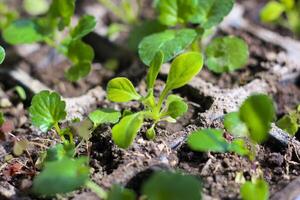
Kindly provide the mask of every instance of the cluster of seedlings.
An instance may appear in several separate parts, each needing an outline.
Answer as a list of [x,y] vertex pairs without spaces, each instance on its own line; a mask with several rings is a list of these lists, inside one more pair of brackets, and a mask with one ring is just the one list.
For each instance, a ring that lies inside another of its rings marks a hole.
[[[208,45],[203,46],[203,40],[212,34],[214,29],[231,10],[235,0],[156,0],[154,6],[158,14],[157,19],[141,23],[130,4],[124,0],[120,8],[109,1],[99,0],[110,9],[118,13],[124,22],[137,27],[132,33],[146,26],[152,27],[143,33],[136,39],[140,45],[134,45],[141,60],[145,65],[149,67],[146,79],[147,90],[145,95],[139,94],[129,79],[122,77],[114,78],[107,83],[107,99],[112,102],[123,103],[131,101],[136,101],[140,103],[143,109],[136,112],[128,110],[122,112],[111,109],[100,109],[91,113],[83,120],[75,119],[66,126],[62,126],[67,115],[66,104],[57,92],[43,91],[33,97],[29,111],[32,124],[46,134],[50,130],[54,130],[60,138],[60,142],[42,153],[39,159],[42,164],[42,171],[34,177],[32,189],[33,194],[41,196],[53,196],[57,194],[70,192],[83,187],[89,188],[102,199],[134,200],[138,197],[135,192],[118,185],[113,186],[110,190],[105,190],[90,179],[89,156],[78,156],[78,148],[84,143],[88,143],[95,129],[104,124],[112,124],[112,139],[117,146],[125,149],[130,147],[146,120],[152,124],[144,134],[150,141],[156,137],[156,125],[162,121],[173,123],[188,111],[188,105],[181,96],[172,94],[173,90],[182,87],[192,80],[200,71],[204,65],[210,70],[216,73],[230,72],[244,67],[248,60],[249,53],[247,44],[241,39],[234,36],[215,37]],[[87,15],[81,17],[76,26],[72,26],[71,20],[74,14],[75,6],[75,0],[53,0],[46,13],[41,13],[29,19],[8,20],[3,26],[3,37],[6,42],[13,45],[39,42],[43,42],[55,48],[69,59],[73,65],[66,71],[66,77],[71,81],[76,81],[88,75],[91,69],[91,64],[94,57],[93,49],[87,44],[83,42],[82,38],[93,30],[96,24],[94,17]],[[186,141],[190,149],[194,151],[219,153],[230,152],[255,160],[256,155],[255,146],[267,140],[271,125],[275,118],[275,110],[272,100],[265,94],[254,94],[245,100],[238,111],[230,113],[224,116],[224,126],[227,132],[234,136],[232,141],[225,140],[222,129],[200,129],[190,134]],[[190,200],[201,200],[201,183],[197,178],[177,172],[164,171],[156,173],[143,185],[140,199],[159,200],[173,199],[185,199],[187,193]],[[258,199],[263,200],[268,199],[269,193],[267,185],[262,174],[247,181],[241,187],[241,197],[246,200]],[[262,20],[268,21],[277,19],[283,11],[287,12],[287,16],[293,15],[296,4],[290,1],[272,2],[262,11]],[[299,128],[300,114],[300,107],[278,120],[277,125],[291,134],[295,134]],[[163,89],[159,95],[154,95],[154,87],[162,65],[172,60],[170,70]],[[16,151],[22,153],[27,147],[24,142],[15,144]],[[283,8],[276,14],[268,14],[270,7],[279,7],[278,3]],[[3,48],[0,48],[0,61],[2,62],[5,54]],[[0,119],[0,125],[5,121],[4,117],[1,112]]]

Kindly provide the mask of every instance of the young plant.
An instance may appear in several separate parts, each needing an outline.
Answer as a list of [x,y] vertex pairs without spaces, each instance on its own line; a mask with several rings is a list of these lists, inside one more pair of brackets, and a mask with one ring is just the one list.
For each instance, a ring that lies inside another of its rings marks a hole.
[[274,23],[287,28],[291,30],[295,35],[299,37],[300,35],[300,2],[295,0],[271,0],[273,1],[269,1],[261,11],[260,16],[261,21],[265,23]]
[[288,133],[292,136],[296,136],[295,135],[298,131],[300,127],[300,105],[299,105],[296,110],[294,110],[285,115],[280,119],[279,119],[276,123],[277,126],[282,129]]
[[127,148],[130,146],[143,124],[144,120],[152,120],[152,126],[147,130],[146,134],[147,138],[152,139],[155,137],[155,126],[158,122],[163,121],[176,122],[176,119],[181,116],[187,111],[188,107],[181,97],[176,95],[168,95],[173,90],[183,86],[189,82],[192,78],[198,74],[202,67],[203,63],[203,59],[201,54],[197,52],[188,52],[176,57],[172,63],[165,86],[158,100],[155,99],[153,92],[154,85],[162,64],[165,61],[163,53],[159,51],[155,56],[151,63],[147,76],[147,95],[145,96],[138,94],[131,82],[127,78],[121,77],[115,78],[110,81],[107,86],[107,96],[110,101],[117,102],[128,102],[134,100],[138,101],[143,104],[145,110],[135,113],[129,114],[123,117],[118,124],[115,125],[112,130],[112,138],[117,145],[122,148]]
[[242,197],[243,200],[268,200],[269,198],[269,188],[268,184],[265,180],[261,179],[253,179],[252,181],[248,181],[243,184],[240,189],[240,193]]
[[[206,56],[205,63],[210,70],[216,73],[230,72],[243,67],[247,63],[249,55],[248,46],[243,40],[233,36],[219,37],[214,39],[204,48],[201,47],[202,40],[210,31],[214,27],[218,25],[231,10],[234,4],[234,0],[224,0],[220,1],[210,0],[198,0],[194,1],[178,0],[171,1],[167,0],[157,0],[155,6],[155,7],[159,14],[158,21],[163,25],[170,28],[168,30],[164,30],[150,35],[144,38],[139,44],[138,51],[142,61],[148,66],[158,51],[162,51],[165,55],[164,62],[167,62],[186,49],[190,48],[196,51],[204,51]],[[153,25],[153,29],[157,27]],[[181,27],[177,29],[176,27]]]
[[[82,38],[89,33],[95,28],[96,22],[94,16],[86,15],[81,17],[78,23],[75,27],[70,27],[71,19],[74,14],[75,6],[75,0],[53,0],[46,15],[41,16],[28,19],[18,19],[14,21],[6,27],[4,29],[2,33],[3,39],[8,43],[13,45],[24,44],[28,44],[38,42],[44,42],[50,46],[56,48],[58,52],[64,54],[72,62],[72,66],[66,72],[66,77],[71,81],[76,81],[88,75],[91,69],[91,64],[94,57],[94,53],[92,47],[82,41]],[[68,36],[64,36],[65,32],[68,32]]]

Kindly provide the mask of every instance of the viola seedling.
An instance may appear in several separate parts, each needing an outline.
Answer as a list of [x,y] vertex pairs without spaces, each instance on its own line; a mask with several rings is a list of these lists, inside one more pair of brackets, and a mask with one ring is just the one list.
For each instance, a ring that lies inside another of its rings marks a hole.
[[[242,68],[247,64],[249,55],[248,45],[241,39],[233,36],[227,37],[219,37],[212,40],[206,47],[202,48],[202,39],[208,35],[212,28],[218,25],[231,10],[234,4],[234,0],[224,0],[220,1],[210,0],[199,0],[195,1],[177,0],[172,1],[166,0],[157,0],[155,6],[156,9],[159,14],[158,21],[170,29],[162,28],[162,32],[157,32],[146,37],[139,44],[138,50],[141,60],[148,66],[158,51],[162,51],[165,55],[164,62],[169,61],[186,49],[191,49],[194,51],[205,52],[206,58],[205,63],[210,70],[216,73],[230,72]],[[154,26],[152,31],[149,27],[149,32],[156,30],[158,26]],[[142,35],[146,35],[143,31]]]
[[[74,15],[75,5],[75,0],[53,0],[48,11],[45,15],[27,19],[18,19],[14,21],[5,28],[2,35],[4,40],[8,43],[13,45],[24,44],[28,44],[38,42],[44,42],[50,46],[55,48],[58,52],[63,54],[72,62],[72,66],[66,72],[67,79],[71,81],[76,81],[88,75],[91,69],[91,64],[94,57],[94,52],[91,46],[83,42],[82,38],[89,33],[95,28],[96,24],[94,16],[86,15],[80,18],[78,24],[74,27],[70,26],[72,16]],[[67,36],[64,35],[68,32]]]
[[288,133],[292,136],[296,136],[295,135],[298,131],[300,127],[300,105],[299,105],[296,110],[291,111],[276,122],[276,125],[280,128]]
[[121,77],[115,78],[110,81],[107,86],[107,98],[113,102],[128,102],[134,100],[138,101],[144,106],[145,110],[127,115],[122,118],[119,123],[114,126],[112,130],[112,138],[117,145],[122,148],[127,148],[130,146],[143,124],[144,120],[152,120],[152,126],[147,130],[146,134],[147,138],[152,139],[155,137],[155,125],[161,121],[176,122],[176,119],[184,114],[188,110],[188,106],[180,96],[168,94],[173,90],[183,86],[189,82],[192,78],[198,74],[202,67],[203,63],[203,59],[201,54],[197,52],[187,52],[175,58],[171,65],[170,71],[164,88],[158,99],[155,98],[153,92],[154,85],[161,67],[165,60],[162,52],[158,52],[152,61],[147,76],[147,95],[145,96],[140,95],[135,89],[132,83],[127,78]]

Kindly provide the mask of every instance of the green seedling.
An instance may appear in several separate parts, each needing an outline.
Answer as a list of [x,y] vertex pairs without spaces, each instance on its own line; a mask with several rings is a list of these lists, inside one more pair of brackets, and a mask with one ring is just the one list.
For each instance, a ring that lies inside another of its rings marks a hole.
[[292,136],[296,136],[295,135],[298,131],[300,127],[300,105],[299,105],[296,110],[294,110],[285,115],[280,119],[279,119],[276,123],[277,126],[282,129],[288,133]]
[[[138,47],[138,51],[141,59],[146,65],[151,65],[150,64],[157,52],[161,51],[165,54],[164,61],[165,62],[169,61],[186,49],[191,49],[195,51],[201,51],[205,52],[206,58],[205,63],[210,70],[216,73],[230,72],[244,67],[247,63],[249,55],[248,46],[243,40],[233,36],[219,37],[212,40],[206,47],[202,48],[202,39],[208,35],[212,28],[218,25],[231,10],[234,4],[234,0],[225,0],[221,1],[209,0],[157,0],[155,6],[156,9],[159,14],[158,20],[165,28],[161,27],[162,31],[150,35],[142,39]],[[153,25],[146,31],[142,32],[141,35],[145,36],[157,30],[159,26],[152,22]],[[168,26],[169,30],[165,30]]]
[[[8,43],[13,45],[24,44],[28,44],[38,42],[43,42],[58,50],[58,52],[63,54],[72,62],[72,66],[66,71],[66,78],[71,81],[76,81],[88,75],[91,69],[91,64],[94,57],[94,52],[91,46],[83,42],[82,38],[89,33],[95,28],[96,22],[94,16],[86,15],[80,18],[79,21],[75,27],[71,27],[71,19],[74,14],[75,6],[75,0],[53,0],[49,8],[48,12],[44,15],[26,19],[17,19],[4,28],[2,35],[4,40]],[[67,31],[68,35],[64,36]]]
[[241,187],[240,189],[240,193],[243,200],[268,200],[269,198],[269,188],[268,184],[265,180],[261,179],[255,179],[257,180],[249,181],[245,182]]
[[0,1],[0,28],[1,30],[8,26],[11,22],[17,19],[19,15],[19,13],[15,10],[10,9],[7,3],[7,2]]
[[299,1],[291,0],[271,0],[273,1],[269,1],[261,11],[260,16],[261,21],[265,23],[271,23],[280,25],[289,29],[299,37],[300,35],[300,19],[299,21],[300,15],[300,3]]
[[161,66],[165,60],[162,52],[158,52],[152,61],[149,69],[146,81],[147,81],[147,95],[145,96],[140,95],[135,89],[132,83],[127,78],[121,77],[115,78],[110,81],[107,86],[107,96],[110,101],[117,102],[126,102],[134,100],[138,101],[144,106],[145,110],[127,115],[122,118],[119,123],[114,126],[112,130],[112,138],[117,145],[122,148],[128,148],[131,144],[142,126],[145,120],[152,120],[152,126],[147,130],[146,134],[147,138],[152,139],[155,137],[155,125],[161,121],[176,122],[176,119],[184,114],[188,110],[188,106],[180,96],[168,94],[173,90],[183,86],[189,82],[192,78],[198,74],[202,67],[203,63],[201,54],[197,52],[187,52],[175,58],[171,65],[170,71],[164,88],[157,101],[153,93],[154,84],[160,70]]
[[256,94],[247,98],[243,103],[240,108],[238,112],[233,112],[225,115],[224,122],[224,126],[226,130],[235,136],[234,140],[230,143],[225,140],[223,136],[223,132],[221,130],[211,129],[205,129],[193,132],[188,138],[188,145],[192,150],[204,152],[208,151],[217,152],[233,152],[243,156],[247,156],[252,160],[255,153],[250,151],[247,147],[245,139],[249,139],[252,145],[261,143],[267,140],[269,135],[269,131],[271,127],[271,122],[274,120],[275,116],[274,106],[272,100],[266,95],[260,94]]

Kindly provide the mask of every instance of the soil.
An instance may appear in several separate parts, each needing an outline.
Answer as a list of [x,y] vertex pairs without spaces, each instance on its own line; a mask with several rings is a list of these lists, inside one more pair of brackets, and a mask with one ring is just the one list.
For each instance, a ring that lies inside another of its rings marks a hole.
[[[218,105],[219,99],[207,92],[212,88],[217,88],[219,96],[242,89],[258,80],[266,82],[269,95],[273,96],[277,109],[277,115],[281,117],[300,103],[300,70],[296,69],[293,73],[296,78],[286,79],[273,72],[275,67],[284,68],[290,68],[289,61],[283,62],[281,57],[287,53],[283,48],[263,41],[258,37],[246,31],[229,27],[225,30],[218,30],[216,36],[225,35],[234,35],[242,37],[249,44],[250,54],[249,62],[246,67],[235,72],[219,75],[211,72],[204,68],[197,78],[205,82],[204,86],[197,88],[197,80],[188,85],[173,92],[180,95],[188,102],[189,112],[175,124],[161,123],[156,127],[157,136],[152,142],[145,138],[146,127],[150,127],[150,122],[146,122],[131,147],[127,150],[122,150],[115,145],[111,138],[111,125],[104,125],[96,129],[88,144],[84,144],[78,151],[78,155],[89,155],[92,172],[91,178],[97,183],[105,188],[109,188],[113,184],[118,183],[134,190],[140,195],[142,185],[152,173],[158,170],[179,170],[184,173],[196,175],[202,182],[204,199],[240,199],[239,190],[242,181],[236,177],[243,175],[247,181],[252,177],[263,174],[265,180],[269,183],[271,196],[279,192],[293,180],[299,177],[300,167],[299,148],[295,142],[288,142],[284,144],[274,138],[261,145],[255,147],[257,153],[255,161],[234,154],[202,153],[191,151],[186,144],[186,138],[191,132],[200,128],[210,127],[223,129],[222,120],[212,120],[213,116],[209,116],[210,113],[227,113],[223,105]],[[42,133],[30,124],[27,109],[30,104],[31,94],[26,101],[22,101],[13,88],[19,84],[5,74],[0,76],[0,111],[3,112],[7,121],[0,131],[0,199],[40,199],[29,194],[33,177],[40,171],[36,164],[41,153],[47,147],[55,145],[60,140],[54,132]],[[60,56],[52,49],[42,45],[37,48],[30,46],[27,53],[20,53],[18,49],[10,49],[11,53],[10,58],[17,53],[18,59],[10,59],[5,63],[10,66],[20,67],[34,79],[37,79],[50,88],[57,91],[64,97],[75,97],[83,95],[96,86],[106,87],[107,81],[116,76],[122,75],[130,78],[141,93],[145,93],[145,67],[137,60],[135,54],[126,50],[124,43],[114,43],[93,32],[85,40],[98,49],[92,71],[88,77],[76,83],[70,83],[64,77],[64,71],[71,65],[66,59]],[[107,108],[112,108],[122,111],[126,109],[137,111],[143,108],[136,102],[125,104],[112,103],[105,99],[90,107]],[[97,199],[94,194],[84,189],[65,195],[58,196],[52,199]],[[12,150],[14,142],[19,139],[26,139],[32,143],[26,152],[19,156],[14,156]],[[120,66],[127,66],[113,71],[105,67],[109,59],[116,59]],[[159,95],[164,85],[165,75],[161,74],[155,88],[155,95]],[[106,49],[106,54],[100,53],[105,51],[101,47],[112,48],[112,53]],[[231,134],[224,132],[225,139],[232,138]],[[104,39],[94,41],[96,37]],[[250,13],[244,15],[251,18]],[[257,88],[263,87],[258,84]],[[203,87],[203,91],[198,90]]]

